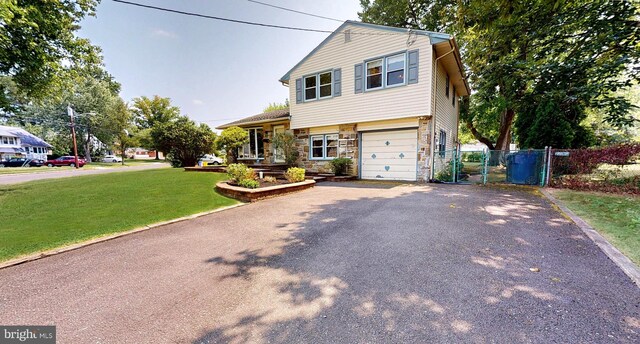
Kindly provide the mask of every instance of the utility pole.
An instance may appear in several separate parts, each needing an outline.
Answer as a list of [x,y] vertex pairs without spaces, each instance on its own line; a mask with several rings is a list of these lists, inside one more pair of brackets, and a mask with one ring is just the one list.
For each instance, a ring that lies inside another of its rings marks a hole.
[[71,123],[71,127],[73,142],[74,153],[75,161],[75,168],[78,169],[79,167],[78,157],[77,148],[76,134],[75,129],[75,125],[73,113],[73,110],[69,104],[67,108]]

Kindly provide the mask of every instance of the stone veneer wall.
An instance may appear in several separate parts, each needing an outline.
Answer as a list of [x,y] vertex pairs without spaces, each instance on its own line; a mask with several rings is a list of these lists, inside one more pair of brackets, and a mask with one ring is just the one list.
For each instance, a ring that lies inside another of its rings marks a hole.
[[[303,129],[294,129],[293,132],[296,139],[296,144],[298,148],[299,155],[299,166],[300,166],[311,172],[324,173],[331,173],[332,171],[328,160],[313,160],[309,159],[310,153],[310,141],[309,128]],[[359,148],[358,145],[357,124],[353,124],[339,125],[339,139],[351,139],[351,145],[348,146],[349,154],[353,162],[349,172],[350,175],[358,175]]]
[[[420,182],[428,182],[429,176],[431,165],[430,157],[431,139],[431,126],[430,117],[419,119],[418,134],[418,175],[417,180]],[[309,142],[309,128],[304,129],[295,129],[293,132],[296,138],[296,142],[300,156],[298,161],[300,166],[311,172],[326,173],[332,172],[327,160],[309,160],[310,151]],[[353,163],[349,171],[349,175],[358,175],[358,164],[360,151],[357,128],[357,124],[339,125],[339,139],[353,139],[353,145],[348,148],[353,151],[351,155]]]
[[429,176],[431,167],[430,155],[430,151],[432,140],[430,133],[431,127],[431,117],[427,118],[419,118],[418,137],[418,161],[417,182],[426,182],[429,180]]

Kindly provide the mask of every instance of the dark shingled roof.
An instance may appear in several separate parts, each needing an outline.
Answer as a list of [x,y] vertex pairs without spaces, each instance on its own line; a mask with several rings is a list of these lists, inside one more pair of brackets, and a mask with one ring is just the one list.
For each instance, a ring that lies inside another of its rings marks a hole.
[[257,122],[264,122],[273,120],[284,119],[288,118],[290,113],[289,109],[285,109],[283,110],[277,110],[263,113],[251,116],[222,125],[217,127],[217,129],[222,129],[234,126],[249,124]]

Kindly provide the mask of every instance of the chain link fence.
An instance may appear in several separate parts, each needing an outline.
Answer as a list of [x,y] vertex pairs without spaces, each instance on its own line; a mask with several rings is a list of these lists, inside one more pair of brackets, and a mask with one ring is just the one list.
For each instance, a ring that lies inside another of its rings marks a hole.
[[436,153],[434,161],[434,179],[439,182],[462,183],[476,183],[480,184],[495,183],[503,183],[525,185],[545,185],[547,180],[547,161],[549,153],[547,149],[537,150],[503,151],[495,150],[463,152],[452,150]]

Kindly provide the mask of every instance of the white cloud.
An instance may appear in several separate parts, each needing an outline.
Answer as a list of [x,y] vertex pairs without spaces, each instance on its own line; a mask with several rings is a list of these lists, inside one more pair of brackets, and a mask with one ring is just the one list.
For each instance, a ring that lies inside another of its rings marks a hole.
[[197,99],[193,99],[192,102],[195,105],[202,105],[205,103],[201,100]]
[[157,37],[170,38],[176,38],[178,37],[177,34],[176,34],[172,32],[160,29],[155,29],[152,31],[152,35]]

